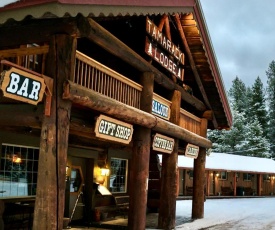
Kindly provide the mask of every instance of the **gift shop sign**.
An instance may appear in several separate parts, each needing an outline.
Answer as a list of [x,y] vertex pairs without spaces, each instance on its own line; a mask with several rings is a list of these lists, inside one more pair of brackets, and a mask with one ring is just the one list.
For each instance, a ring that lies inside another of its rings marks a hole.
[[1,77],[1,81],[2,83],[0,87],[3,92],[4,97],[12,98],[12,99],[24,102],[35,105],[43,99],[43,97],[45,90],[46,86],[43,78],[41,78],[35,75],[13,67],[10,70],[2,72]]
[[198,156],[199,151],[199,147],[191,144],[188,144],[186,148],[185,155],[186,157],[195,158],[195,160]]
[[108,117],[104,115],[100,115],[97,119],[96,122],[95,131],[96,137],[98,137],[104,139],[110,140],[126,144],[129,144],[132,138],[133,132],[133,126],[130,124]]
[[174,143],[175,143],[174,139],[160,134],[156,133],[153,139],[153,141],[152,146],[153,150],[165,153],[171,154],[174,148]]

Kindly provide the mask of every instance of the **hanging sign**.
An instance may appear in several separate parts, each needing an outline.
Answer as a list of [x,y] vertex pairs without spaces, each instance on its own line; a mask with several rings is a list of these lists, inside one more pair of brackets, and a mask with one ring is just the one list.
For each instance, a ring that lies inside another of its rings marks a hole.
[[97,137],[118,142],[126,144],[129,144],[132,138],[133,130],[133,126],[130,124],[111,118],[104,115],[100,115],[97,119],[95,129],[96,138]]
[[151,20],[147,17],[146,20],[146,31],[150,36],[155,41],[159,44],[167,51],[179,62],[183,65],[184,65],[184,59],[185,57],[183,52],[165,36]]
[[45,90],[46,85],[45,84],[44,79],[39,77],[35,75],[19,69],[12,67],[10,70],[2,72],[2,78],[0,82],[1,83],[0,88],[3,92],[3,96],[6,97],[31,104],[36,105],[43,99],[43,97]]
[[153,150],[165,153],[171,154],[174,148],[174,143],[175,143],[174,139],[160,134],[156,133],[153,140],[152,146]]
[[199,147],[192,144],[187,144],[185,154],[186,157],[195,158],[195,160],[198,156],[199,151]]
[[154,114],[158,116],[167,120],[169,120],[170,116],[170,106],[167,105],[162,102],[160,102],[160,101],[153,98],[152,105],[152,114]]
[[183,81],[184,77],[184,69],[182,68],[173,60],[165,53],[162,50],[158,49],[157,45],[151,41],[150,41],[148,37],[146,37],[145,48],[145,52],[150,56],[157,62],[174,75],[178,78]]

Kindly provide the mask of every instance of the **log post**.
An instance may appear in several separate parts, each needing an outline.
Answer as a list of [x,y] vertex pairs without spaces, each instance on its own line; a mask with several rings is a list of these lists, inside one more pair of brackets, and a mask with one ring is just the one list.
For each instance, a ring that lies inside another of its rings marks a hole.
[[237,185],[236,187],[237,183],[237,172],[234,172],[234,177],[233,190],[233,195],[236,196],[236,189]]
[[257,195],[260,196],[262,195],[262,174],[258,174],[257,177]]
[[40,229],[42,225],[44,229],[63,229],[64,206],[65,198],[65,182],[67,157],[68,141],[70,118],[71,102],[62,99],[63,85],[64,81],[71,77],[73,73],[74,61],[74,55],[76,47],[76,39],[66,35],[57,35],[52,38],[48,57],[48,61],[46,70],[48,76],[54,77],[53,98],[52,96],[51,112],[50,116],[44,116],[41,130],[39,162],[36,199],[33,225],[33,229]]
[[[144,230],[146,227],[146,218],[147,196],[149,169],[150,150],[151,144],[151,129],[146,127],[137,126],[134,133],[133,140],[133,145],[132,162],[130,172],[130,199],[129,206],[128,225],[129,229],[134,230]],[[152,109],[153,92],[154,80],[154,74],[147,72],[142,74],[141,79],[141,85],[143,86],[143,90],[141,94],[141,110],[146,112],[151,113]]]
[[[194,164],[193,185],[193,193],[192,214],[192,219],[196,219],[203,218],[204,216],[204,203],[205,183],[205,172],[206,152],[206,148],[204,148],[200,147],[199,153],[197,159],[194,160]],[[202,118],[201,123],[201,132],[200,130],[201,136],[202,136],[206,137],[207,133],[207,120]]]
[[[161,181],[160,202],[158,222],[158,228],[163,229],[175,229],[176,201],[178,180],[177,175],[178,149],[179,139],[175,139],[174,151],[170,154],[163,154],[162,159]],[[175,124],[179,126],[180,118],[181,94],[179,91],[174,91],[171,102],[172,102],[171,109],[171,116],[170,121]]]

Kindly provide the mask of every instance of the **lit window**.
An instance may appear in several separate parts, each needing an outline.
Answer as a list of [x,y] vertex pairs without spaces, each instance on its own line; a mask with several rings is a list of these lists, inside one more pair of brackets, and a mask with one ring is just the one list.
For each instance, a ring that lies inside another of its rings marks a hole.
[[37,180],[38,163],[39,153],[39,149],[37,148],[22,146],[18,146],[6,144],[2,144],[1,152],[0,173],[0,197],[21,196],[31,196],[36,194]]
[[264,174],[263,176],[263,180],[266,181],[270,181],[270,175],[268,174]]
[[227,172],[223,171],[219,173],[218,178],[220,180],[227,180]]
[[127,176],[128,160],[116,158],[111,158],[110,165],[111,165],[110,174],[110,191],[116,193],[117,192],[123,193],[127,192]]

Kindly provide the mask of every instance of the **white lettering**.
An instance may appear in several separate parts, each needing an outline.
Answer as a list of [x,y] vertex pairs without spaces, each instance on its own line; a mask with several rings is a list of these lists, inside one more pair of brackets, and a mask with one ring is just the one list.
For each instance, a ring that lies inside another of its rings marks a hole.
[[32,91],[29,96],[30,99],[38,100],[39,96],[39,91],[41,87],[41,83],[39,82],[32,81],[34,82],[32,82],[33,86]]
[[10,78],[11,76],[11,80],[9,86],[6,90],[8,91],[6,92],[12,93],[16,93],[16,92],[18,88],[18,84],[20,80],[20,76],[19,75],[15,73],[11,73]]

